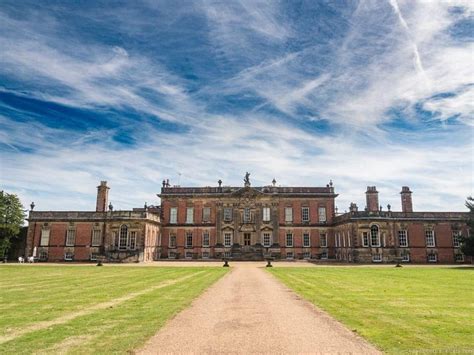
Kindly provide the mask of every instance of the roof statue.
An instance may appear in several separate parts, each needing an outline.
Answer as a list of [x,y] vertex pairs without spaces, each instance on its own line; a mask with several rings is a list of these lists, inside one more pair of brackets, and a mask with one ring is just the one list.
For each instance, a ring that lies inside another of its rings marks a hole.
[[245,176],[244,181],[245,186],[250,186],[250,182],[249,178],[250,174],[249,172],[246,172]]

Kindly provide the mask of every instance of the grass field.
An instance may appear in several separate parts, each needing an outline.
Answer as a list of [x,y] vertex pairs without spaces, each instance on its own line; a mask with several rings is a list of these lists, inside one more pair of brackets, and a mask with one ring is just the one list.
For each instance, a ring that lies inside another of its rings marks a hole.
[[0,266],[0,353],[59,353],[123,353],[141,346],[152,335],[170,318],[188,305],[197,296],[226,272],[225,268],[185,268],[106,266],[100,268],[93,266],[42,266],[20,265],[18,266]]
[[327,312],[385,352],[394,353],[409,351],[417,351],[431,353],[470,353],[474,351],[474,268],[441,268],[415,267],[393,268],[359,267],[329,267],[327,268],[272,268],[270,272],[300,295]]

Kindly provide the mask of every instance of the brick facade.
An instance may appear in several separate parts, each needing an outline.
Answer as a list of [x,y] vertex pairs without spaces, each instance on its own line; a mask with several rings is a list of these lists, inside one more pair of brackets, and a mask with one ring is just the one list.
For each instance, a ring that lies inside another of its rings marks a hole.
[[468,233],[465,221],[468,213],[456,212],[413,212],[411,196],[412,192],[405,185],[401,193],[403,212],[383,211],[378,204],[378,193],[375,186],[369,186],[366,193],[367,207],[361,212],[353,202],[348,213],[336,214],[335,203],[336,194],[331,183],[323,187],[280,187],[275,184],[261,187],[252,187],[248,180],[243,187],[222,186],[220,181],[218,187],[171,187],[167,181],[163,181],[160,207],[137,208],[130,211],[114,211],[107,206],[108,188],[103,181],[98,187],[96,212],[30,212],[26,251],[26,255],[35,255],[39,260],[56,261],[68,260],[83,261],[101,259],[108,261],[135,262],[162,259],[219,259],[227,257],[237,260],[262,260],[268,257],[283,259],[333,260],[352,263],[382,263],[399,261],[415,263],[442,263],[471,262],[460,253],[455,235]]

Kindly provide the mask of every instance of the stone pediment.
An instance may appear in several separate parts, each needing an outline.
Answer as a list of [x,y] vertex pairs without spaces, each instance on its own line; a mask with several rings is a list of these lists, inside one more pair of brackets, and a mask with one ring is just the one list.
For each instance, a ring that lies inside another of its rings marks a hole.
[[232,197],[242,198],[245,199],[249,199],[262,196],[264,195],[262,192],[256,189],[249,186],[246,186],[232,193]]
[[244,224],[240,226],[239,231],[242,232],[255,232],[256,230],[255,225],[253,224]]

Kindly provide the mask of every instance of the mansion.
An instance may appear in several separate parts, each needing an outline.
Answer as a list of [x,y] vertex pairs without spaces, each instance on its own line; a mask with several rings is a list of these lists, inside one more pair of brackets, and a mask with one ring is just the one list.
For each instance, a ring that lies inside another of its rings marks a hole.
[[34,211],[30,210],[26,252],[41,261],[76,261],[141,262],[163,259],[191,259],[200,260],[228,258],[234,260],[262,260],[269,258],[292,260],[305,259],[316,262],[333,261],[352,263],[455,263],[470,262],[460,251],[460,236],[468,234],[466,222],[467,212],[413,212],[412,193],[405,185],[400,192],[402,211],[392,211],[390,205],[384,211],[378,202],[378,192],[375,186],[366,187],[366,208],[360,212],[356,204],[352,203],[347,213],[337,215],[335,205],[336,194],[332,182],[323,187],[280,187],[274,179],[270,186],[252,187],[247,173],[242,187],[223,186],[221,180],[213,187],[190,187],[170,186],[169,181],[163,181],[160,195],[161,206],[146,206],[126,211],[114,211],[108,200],[109,188],[104,180],[97,188],[96,211]]

